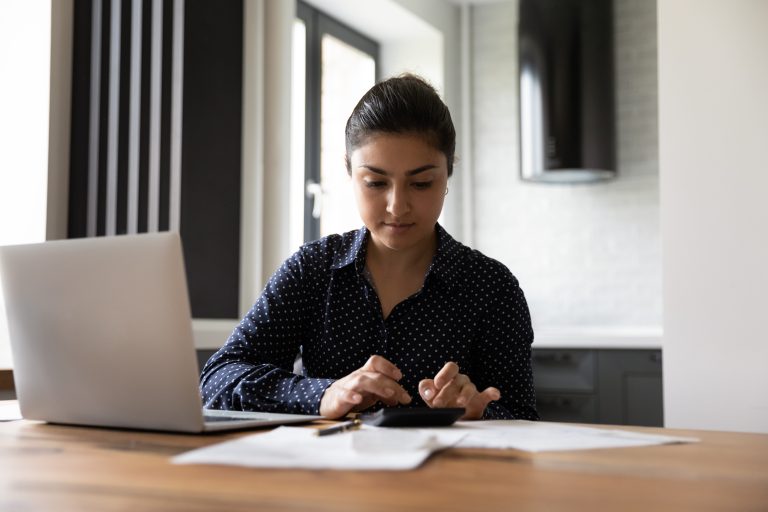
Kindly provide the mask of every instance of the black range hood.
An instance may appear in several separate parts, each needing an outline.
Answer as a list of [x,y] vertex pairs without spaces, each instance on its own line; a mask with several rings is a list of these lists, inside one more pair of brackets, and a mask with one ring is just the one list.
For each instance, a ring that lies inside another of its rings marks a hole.
[[518,35],[519,125],[521,165],[521,178],[527,181],[554,183],[581,183],[602,181],[616,176],[612,0],[520,0]]

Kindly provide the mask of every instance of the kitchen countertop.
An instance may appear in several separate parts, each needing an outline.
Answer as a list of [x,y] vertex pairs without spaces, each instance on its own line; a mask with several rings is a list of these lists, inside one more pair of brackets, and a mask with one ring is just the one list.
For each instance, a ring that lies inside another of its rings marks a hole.
[[590,327],[542,328],[534,328],[535,335],[533,349],[552,348],[589,349],[662,349],[663,332],[661,327],[598,328]]
[[[568,327],[548,328],[534,326],[535,339],[532,347],[540,348],[627,349],[660,349],[662,345],[662,327],[656,327]],[[195,339],[195,348],[200,349],[219,349],[240,320],[235,319],[227,320],[214,320],[194,319],[193,324]]]

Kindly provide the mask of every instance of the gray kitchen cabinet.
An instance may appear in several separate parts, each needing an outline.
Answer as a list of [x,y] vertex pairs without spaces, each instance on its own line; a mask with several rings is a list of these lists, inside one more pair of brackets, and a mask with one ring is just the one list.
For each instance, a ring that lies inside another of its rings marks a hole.
[[595,349],[534,349],[532,357],[538,411],[543,420],[553,421],[631,425],[663,426],[661,350]]

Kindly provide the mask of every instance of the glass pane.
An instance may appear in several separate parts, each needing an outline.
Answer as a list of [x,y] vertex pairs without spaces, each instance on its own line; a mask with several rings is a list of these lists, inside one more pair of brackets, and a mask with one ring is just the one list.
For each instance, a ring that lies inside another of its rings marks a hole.
[[291,119],[291,149],[290,194],[289,239],[292,250],[297,249],[304,240],[305,149],[305,136],[306,106],[305,101],[306,79],[306,26],[302,20],[296,19],[293,26],[292,62]]
[[[48,187],[49,127],[49,110],[51,95],[51,0],[0,0],[0,68],[3,74],[0,80],[0,245],[40,242],[46,239]],[[12,364],[3,295],[0,292],[0,369],[12,368]]]
[[323,192],[323,206],[320,227],[321,236],[348,231],[361,227],[362,223],[358,214],[344,162],[345,149],[344,130],[347,119],[359,99],[375,82],[375,61],[371,56],[326,33],[322,39],[321,122],[321,184]]

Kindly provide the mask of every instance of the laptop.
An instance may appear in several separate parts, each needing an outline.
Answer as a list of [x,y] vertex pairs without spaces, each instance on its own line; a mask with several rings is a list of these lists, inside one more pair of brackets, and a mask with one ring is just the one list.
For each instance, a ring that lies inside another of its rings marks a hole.
[[176,232],[75,239],[0,247],[0,274],[6,307],[17,396],[23,418],[55,423],[194,433],[307,422],[321,416],[232,411],[212,411],[203,409],[198,387],[198,371],[180,237]]

